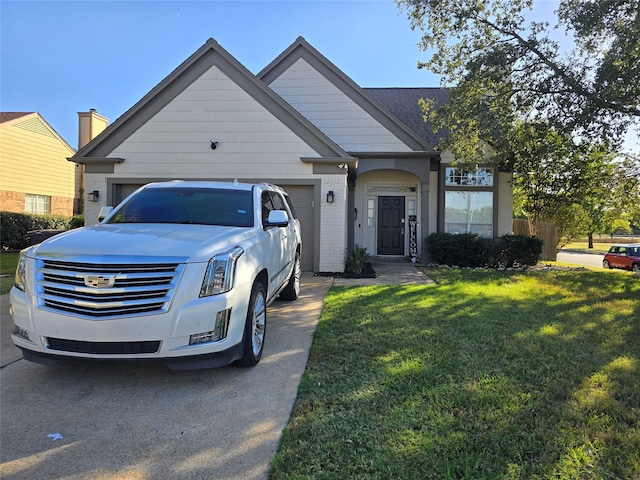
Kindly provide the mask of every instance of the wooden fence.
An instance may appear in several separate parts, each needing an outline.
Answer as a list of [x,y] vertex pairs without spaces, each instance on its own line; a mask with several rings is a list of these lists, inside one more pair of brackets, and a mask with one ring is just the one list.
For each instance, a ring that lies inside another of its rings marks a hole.
[[[557,228],[554,224],[546,223],[543,226],[544,233],[543,238],[543,250],[540,260],[556,261],[557,257],[557,249],[558,239]],[[514,234],[531,236],[531,233],[528,219],[513,219],[513,232]]]

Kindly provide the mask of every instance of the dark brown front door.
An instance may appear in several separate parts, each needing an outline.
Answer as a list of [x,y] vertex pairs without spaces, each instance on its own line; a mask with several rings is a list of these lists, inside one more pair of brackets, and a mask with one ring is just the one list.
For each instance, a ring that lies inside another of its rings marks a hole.
[[377,255],[404,255],[405,216],[405,197],[378,197],[378,218]]

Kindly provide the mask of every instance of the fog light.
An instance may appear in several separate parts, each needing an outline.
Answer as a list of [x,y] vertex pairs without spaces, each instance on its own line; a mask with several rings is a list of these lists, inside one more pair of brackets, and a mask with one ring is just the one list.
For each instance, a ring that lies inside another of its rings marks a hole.
[[18,326],[14,323],[12,327],[12,334],[19,337],[30,341],[28,331],[23,328]]
[[219,311],[216,316],[214,330],[194,334],[190,336],[189,344],[191,345],[212,342],[216,342],[226,338],[227,335],[231,309],[228,309],[223,311]]

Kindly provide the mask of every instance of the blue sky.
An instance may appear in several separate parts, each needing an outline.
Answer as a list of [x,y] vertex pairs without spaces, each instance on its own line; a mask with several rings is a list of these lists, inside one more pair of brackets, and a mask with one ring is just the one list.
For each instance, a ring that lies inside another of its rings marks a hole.
[[[217,40],[228,52],[253,73],[259,72],[300,36],[304,38],[362,87],[398,87],[439,86],[439,78],[425,70],[418,70],[417,61],[427,59],[427,54],[417,48],[421,32],[412,32],[405,14],[391,0],[329,1],[300,0],[296,1],[150,1],[90,0],[60,1],[0,0],[0,111],[37,111],[73,148],[77,148],[77,112],[93,108],[113,122],[210,38]],[[553,11],[558,2],[537,0],[537,10],[542,14]]]

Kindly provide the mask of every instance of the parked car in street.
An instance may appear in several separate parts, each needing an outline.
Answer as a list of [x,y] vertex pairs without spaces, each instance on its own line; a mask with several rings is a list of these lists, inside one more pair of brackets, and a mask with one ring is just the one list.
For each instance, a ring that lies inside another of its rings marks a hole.
[[636,273],[640,273],[640,243],[634,244],[620,244],[612,245],[609,250],[605,255],[603,261],[603,267],[609,269],[617,268],[618,269],[630,270]]
[[248,367],[257,364],[262,356],[266,332],[267,306],[278,296],[286,300],[295,300],[299,295],[301,242],[300,226],[286,192],[277,186],[265,183],[255,184],[175,181],[149,184],[137,190],[114,209],[107,207],[101,224],[68,231],[21,251],[10,300],[13,323],[12,340],[23,352],[24,359],[49,364],[59,359],[124,360],[158,360],[175,369],[217,367],[236,361]]

